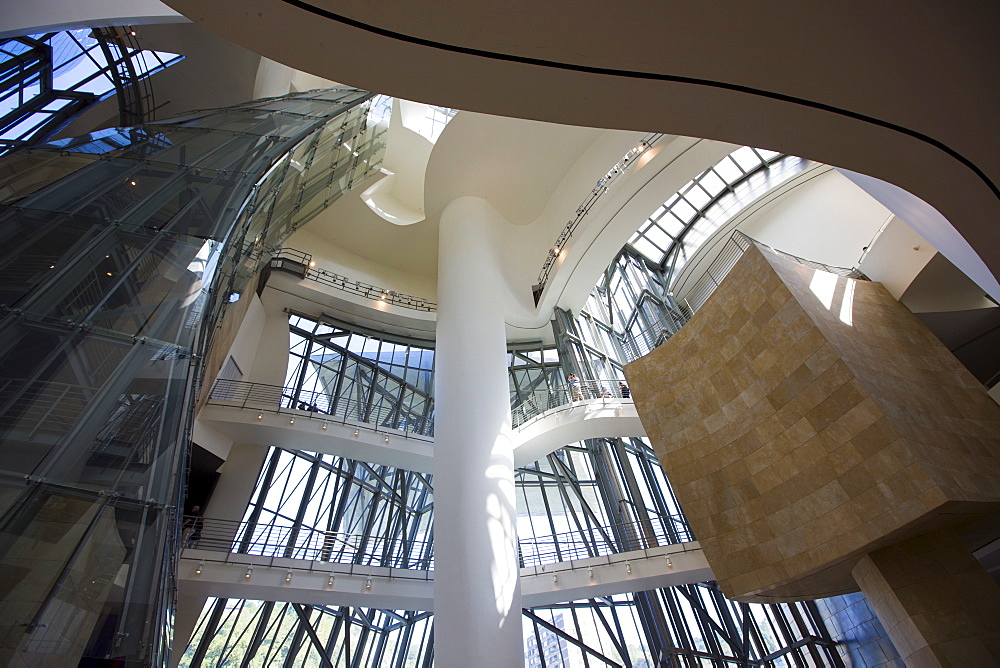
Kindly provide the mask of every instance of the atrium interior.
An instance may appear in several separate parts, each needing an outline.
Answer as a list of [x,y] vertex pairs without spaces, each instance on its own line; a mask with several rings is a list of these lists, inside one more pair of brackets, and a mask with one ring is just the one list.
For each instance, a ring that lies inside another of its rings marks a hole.
[[[933,68],[913,39],[886,38],[888,9],[849,19],[810,9],[768,27],[768,16],[638,15],[629,7],[602,25],[561,3],[536,9],[532,27],[478,1],[462,15],[437,0],[420,16],[402,2],[384,16],[364,3],[158,0],[51,0],[13,9],[0,24],[0,329],[0,666],[540,666],[987,666],[1000,662],[1000,198],[990,109],[999,92],[989,26],[997,10],[977,8],[948,29],[933,9],[914,9],[910,31],[937,50]],[[669,46],[609,39],[640,18],[676,36],[683,17],[691,29]],[[789,36],[787,48],[853,49],[844,61],[784,52],[770,31],[827,22]],[[886,73],[843,73],[879,57]],[[926,92],[962,105],[918,105]]]

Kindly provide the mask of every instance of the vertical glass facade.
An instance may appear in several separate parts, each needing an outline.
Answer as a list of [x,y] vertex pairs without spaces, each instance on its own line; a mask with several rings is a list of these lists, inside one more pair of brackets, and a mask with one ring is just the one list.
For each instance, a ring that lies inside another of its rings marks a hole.
[[199,548],[228,549],[233,552],[330,562],[431,571],[433,563],[433,476],[382,465],[376,465],[335,456],[271,447],[243,521],[230,545],[215,546],[198,543]]
[[[525,666],[724,666],[728,665],[843,666],[814,603],[743,605],[726,600],[714,581],[562,603],[523,610]],[[433,531],[432,479],[421,474],[334,457],[271,448],[237,537],[215,548],[199,543],[198,548],[296,558],[308,562],[358,564],[420,570],[432,568],[429,549]],[[651,546],[687,542],[693,538],[658,462],[644,439],[594,439],[567,446],[517,472],[519,550],[522,566],[553,565],[595,556],[625,553]],[[433,661],[433,615],[424,612],[208,598],[180,665],[187,667],[314,665],[384,666],[430,666]],[[213,520],[206,519],[206,536]]]
[[116,665],[157,665],[165,661],[170,640],[170,608],[179,535],[178,515],[193,407],[211,335],[226,309],[290,233],[350,187],[378,171],[384,128],[368,126],[366,111],[371,94],[353,89],[331,89],[262,100],[226,109],[195,112],[168,122],[112,130],[15,153],[0,161],[0,513],[0,665],[75,665],[81,661],[115,660]]
[[334,323],[294,314],[289,317],[290,333],[290,349],[282,406],[337,416],[391,430],[397,430],[421,436],[433,437],[433,378],[434,352],[432,344],[394,340],[390,337],[356,331]]

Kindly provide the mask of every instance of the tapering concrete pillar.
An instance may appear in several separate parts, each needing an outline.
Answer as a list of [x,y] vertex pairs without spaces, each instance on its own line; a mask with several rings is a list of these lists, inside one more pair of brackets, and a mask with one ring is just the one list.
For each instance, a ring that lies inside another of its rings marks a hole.
[[480,198],[464,197],[450,203],[441,216],[439,236],[438,308],[435,371],[435,611],[435,664],[441,668],[523,665],[521,608],[517,558],[513,450],[511,441],[505,328],[502,304],[501,274],[495,234],[505,223],[490,205]]
[[877,550],[862,558],[851,572],[908,667],[949,666],[987,666],[1000,664],[1000,588],[950,528],[926,534]]

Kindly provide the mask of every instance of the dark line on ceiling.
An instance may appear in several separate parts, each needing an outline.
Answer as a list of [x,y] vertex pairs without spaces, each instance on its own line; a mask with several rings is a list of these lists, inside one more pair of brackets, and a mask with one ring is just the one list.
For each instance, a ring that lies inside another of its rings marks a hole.
[[401,33],[365,23],[310,4],[302,0],[280,0],[286,4],[339,23],[383,37],[416,45],[460,54],[496,60],[590,74],[687,84],[744,93],[828,112],[888,129],[915,138],[943,151],[973,171],[993,193],[1000,200],[1000,190],[977,165],[960,153],[937,139],[903,126],[863,114],[820,102],[732,83],[668,74],[597,67],[494,52],[439,42]]

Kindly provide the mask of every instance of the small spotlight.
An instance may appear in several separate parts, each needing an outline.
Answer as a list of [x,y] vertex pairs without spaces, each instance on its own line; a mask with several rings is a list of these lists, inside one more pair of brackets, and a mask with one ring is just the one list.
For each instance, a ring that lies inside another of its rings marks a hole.
[[289,569],[286,573],[285,582],[287,583],[291,582],[293,573]]
[[632,572],[630,562],[626,562],[626,570],[628,574],[631,574]]
[[252,577],[253,569],[251,565],[247,570],[244,577],[248,580]]
[[314,261],[309,261],[308,266],[310,267],[314,267],[316,266],[316,262]]
[[670,556],[668,554],[667,559],[667,566],[670,568],[674,567],[673,566],[672,561]]
[[354,430],[354,435],[355,437],[359,436],[359,430],[357,429]]
[[328,424],[327,422],[323,422],[322,426],[322,430],[327,430]]
[[295,420],[293,416],[289,421],[290,424],[294,424]]
[[106,272],[106,275],[110,277],[113,276],[112,272]]
[[262,412],[259,412],[257,418],[258,420],[262,420],[263,416]]
[[387,434],[384,438],[384,442],[387,443],[389,443],[389,437]]
[[134,180],[130,180],[129,183],[132,186],[136,186],[136,182]]
[[593,579],[594,577],[594,571],[593,567],[589,567],[588,570],[588,574],[590,579]]
[[558,576],[559,575],[555,574],[553,576],[553,582],[554,584],[558,584]]
[[199,574],[199,576],[202,572],[205,563],[203,559],[199,564],[195,571],[195,574]]
[[366,580],[366,590],[371,590],[372,586],[372,581],[370,575]]
[[332,587],[334,584],[335,577],[333,573],[331,573],[328,578],[327,582],[327,586]]

